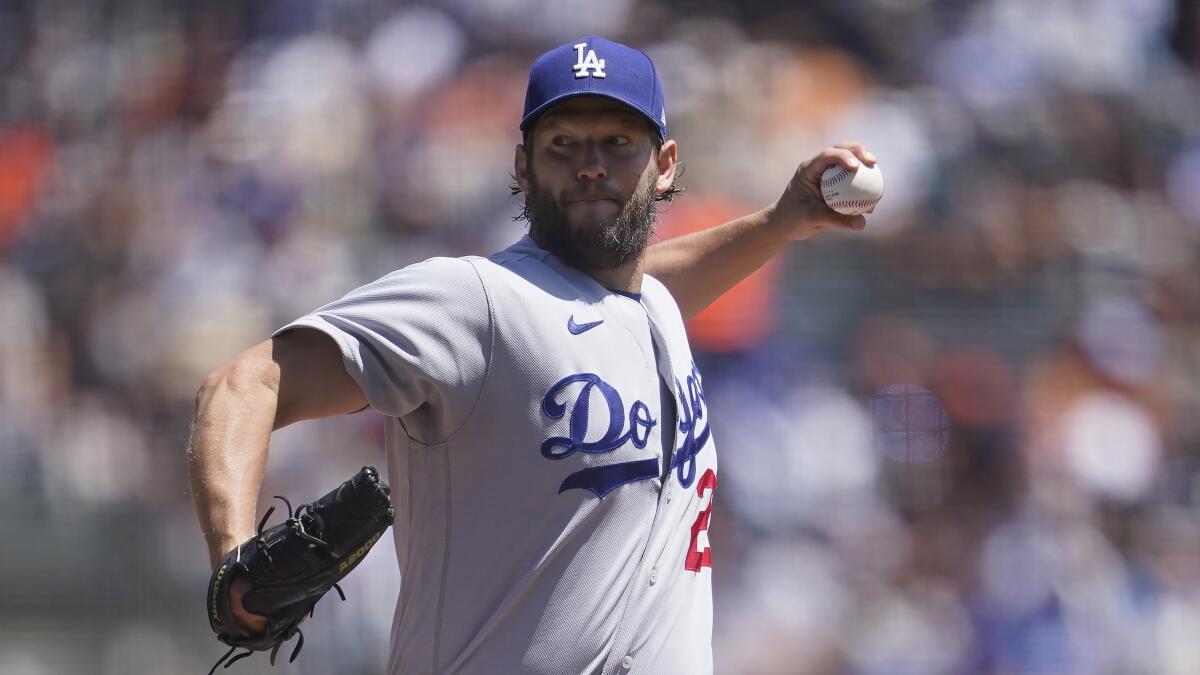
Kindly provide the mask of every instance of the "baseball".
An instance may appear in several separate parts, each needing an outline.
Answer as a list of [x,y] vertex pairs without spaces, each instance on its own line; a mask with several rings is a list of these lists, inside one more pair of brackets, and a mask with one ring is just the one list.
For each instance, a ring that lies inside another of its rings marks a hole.
[[857,170],[852,171],[841,166],[831,166],[822,173],[821,186],[823,199],[832,210],[845,215],[859,215],[867,212],[880,200],[884,191],[883,177],[878,165],[870,166],[861,163]]

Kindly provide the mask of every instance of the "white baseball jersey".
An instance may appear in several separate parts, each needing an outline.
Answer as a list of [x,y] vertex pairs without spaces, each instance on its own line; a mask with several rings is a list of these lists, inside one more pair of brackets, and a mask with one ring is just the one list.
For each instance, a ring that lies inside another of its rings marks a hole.
[[[662,283],[646,275],[640,297],[608,290],[589,276],[562,263],[528,237],[489,258],[435,258],[392,273],[283,328],[307,326],[331,335],[372,407],[387,416],[386,441],[395,515],[394,534],[402,580],[392,631],[391,674],[702,674],[711,672],[711,573],[707,531],[718,470],[700,377],[693,362],[679,310]],[[669,466],[664,464],[663,438],[673,443]]]

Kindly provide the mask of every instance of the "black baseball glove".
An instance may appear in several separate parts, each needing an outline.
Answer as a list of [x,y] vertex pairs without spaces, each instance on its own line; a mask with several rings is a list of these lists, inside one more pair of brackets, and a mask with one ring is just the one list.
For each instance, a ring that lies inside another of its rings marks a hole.
[[[365,466],[356,475],[316,501],[293,510],[285,498],[279,497],[288,507],[289,519],[264,531],[263,527],[274,510],[270,508],[259,523],[256,535],[226,555],[213,572],[208,589],[207,605],[210,624],[217,637],[231,647],[212,668],[210,675],[223,663],[226,668],[236,661],[257,651],[271,650],[271,664],[282,644],[298,634],[299,639],[290,659],[294,660],[303,645],[303,635],[297,626],[313,613],[316,603],[333,587],[344,601],[346,597],[337,583],[356,567],[393,521],[394,510],[390,502],[388,485],[381,481],[375,467]],[[239,578],[247,579],[249,588],[241,598],[246,611],[267,617],[267,627],[259,634],[242,627],[234,618],[230,604],[230,587]],[[239,647],[247,651],[230,658]]]

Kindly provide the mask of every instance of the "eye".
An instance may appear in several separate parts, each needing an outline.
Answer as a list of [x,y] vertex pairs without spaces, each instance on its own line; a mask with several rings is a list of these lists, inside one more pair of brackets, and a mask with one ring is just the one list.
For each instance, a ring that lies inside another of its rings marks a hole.
[[554,146],[560,147],[564,147],[571,144],[571,139],[563,135],[559,135],[552,138],[551,143]]
[[630,143],[630,139],[626,136],[613,136],[608,139],[610,144],[620,146],[627,145]]

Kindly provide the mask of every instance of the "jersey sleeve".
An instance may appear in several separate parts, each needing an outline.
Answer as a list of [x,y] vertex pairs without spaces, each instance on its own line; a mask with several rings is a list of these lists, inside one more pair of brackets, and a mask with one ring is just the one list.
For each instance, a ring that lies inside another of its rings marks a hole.
[[486,293],[478,273],[468,259],[436,258],[395,271],[277,330],[275,336],[299,326],[321,330],[339,345],[346,369],[362,389],[371,407],[386,415],[402,418],[412,416],[425,427],[420,436],[449,436],[467,420],[481,392],[491,352],[491,317]]

